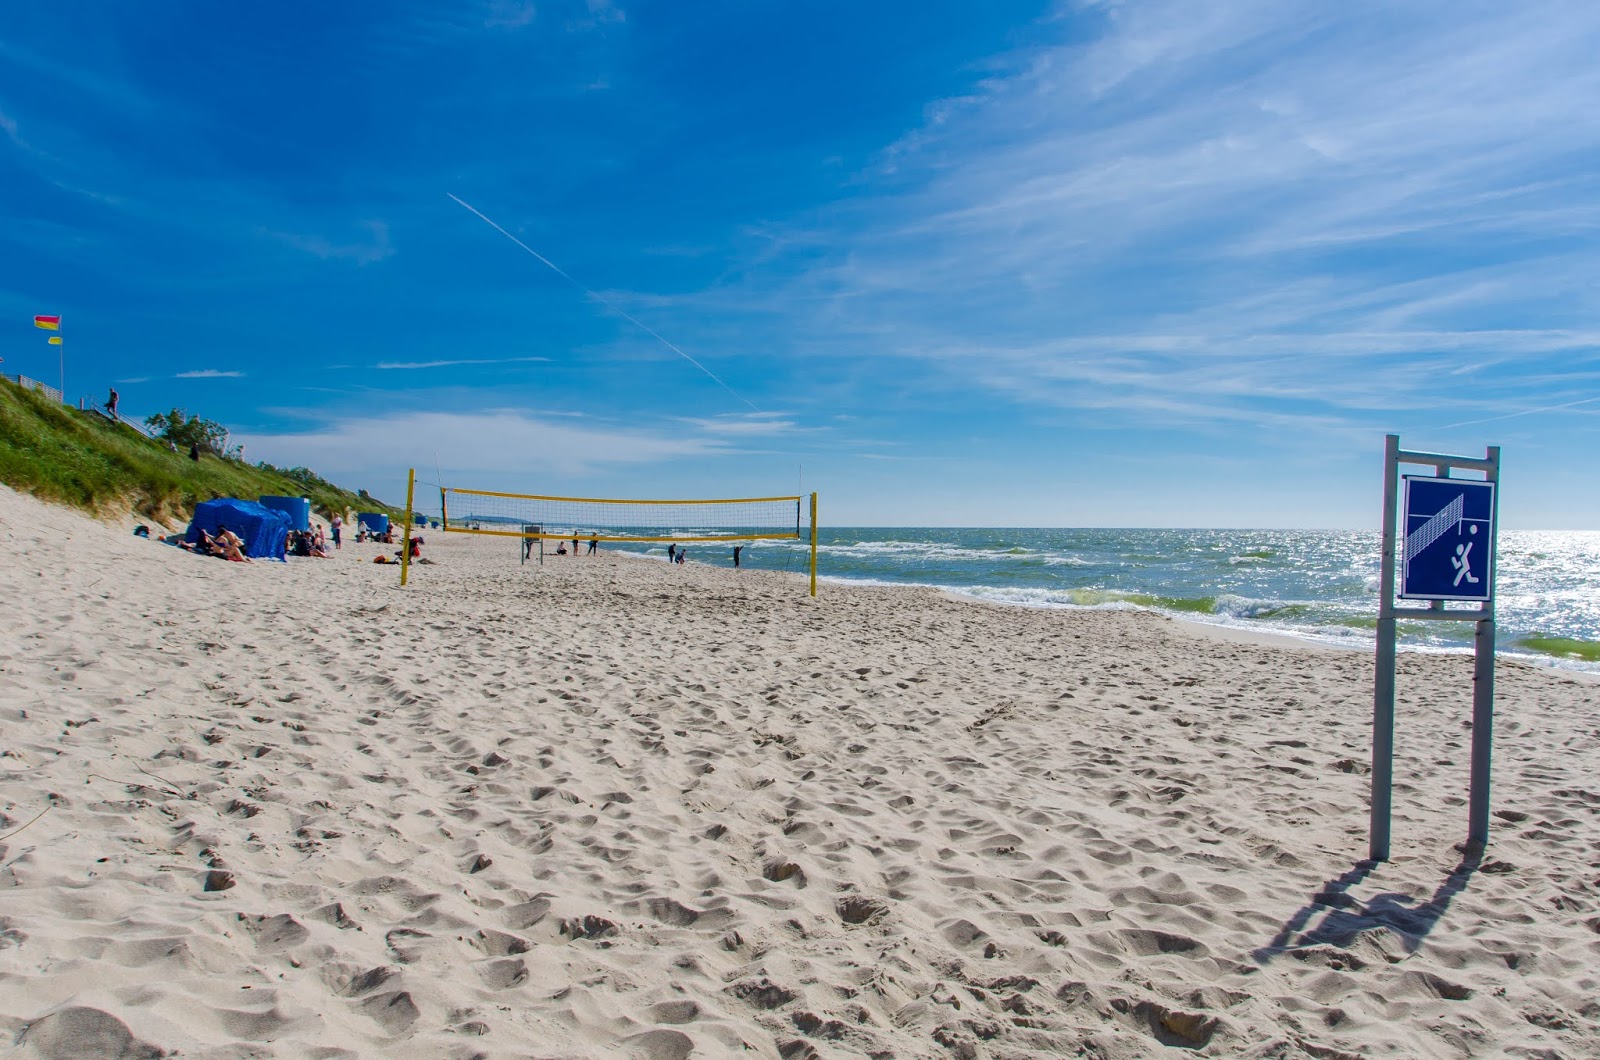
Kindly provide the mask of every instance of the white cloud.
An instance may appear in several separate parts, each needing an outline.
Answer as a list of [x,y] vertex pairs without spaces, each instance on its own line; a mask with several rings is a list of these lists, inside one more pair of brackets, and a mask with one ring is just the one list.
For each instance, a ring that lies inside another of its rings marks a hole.
[[230,370],[205,369],[182,372],[175,374],[173,378],[182,379],[205,379],[228,378],[241,378],[245,376],[245,372]]
[[480,482],[532,482],[541,467],[559,465],[564,473],[573,474],[597,468],[648,464],[683,458],[726,455],[732,452],[721,440],[679,431],[658,431],[550,421],[521,411],[501,409],[478,413],[414,412],[375,417],[347,418],[310,431],[240,435],[252,451],[277,464],[311,466],[333,477],[355,473],[375,473],[392,477],[395,467],[433,468],[436,456],[454,475]]

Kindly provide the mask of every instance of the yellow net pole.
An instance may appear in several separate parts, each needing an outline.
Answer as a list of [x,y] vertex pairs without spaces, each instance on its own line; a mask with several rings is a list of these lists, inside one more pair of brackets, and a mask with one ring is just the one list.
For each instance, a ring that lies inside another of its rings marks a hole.
[[414,501],[415,469],[411,468],[408,474],[408,483],[404,521],[403,543],[401,561],[400,584],[403,588],[407,583],[411,548],[412,526],[412,517]]
[[813,492],[810,497],[811,544],[810,549],[810,595],[814,598],[817,594],[817,493]]

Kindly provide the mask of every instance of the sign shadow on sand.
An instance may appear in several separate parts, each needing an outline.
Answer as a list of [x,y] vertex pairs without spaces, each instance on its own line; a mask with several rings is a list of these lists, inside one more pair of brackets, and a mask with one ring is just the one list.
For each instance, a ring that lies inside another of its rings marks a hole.
[[1307,904],[1292,915],[1268,943],[1252,952],[1257,962],[1264,965],[1283,953],[1326,946],[1344,949],[1372,930],[1382,928],[1392,932],[1407,954],[1413,953],[1444,916],[1453,898],[1465,888],[1480,867],[1481,853],[1469,852],[1441,883],[1429,899],[1420,903],[1406,895],[1390,892],[1379,893],[1363,900],[1350,895],[1349,890],[1367,878],[1381,863],[1369,859],[1357,862],[1351,870],[1322,884],[1310,898]]

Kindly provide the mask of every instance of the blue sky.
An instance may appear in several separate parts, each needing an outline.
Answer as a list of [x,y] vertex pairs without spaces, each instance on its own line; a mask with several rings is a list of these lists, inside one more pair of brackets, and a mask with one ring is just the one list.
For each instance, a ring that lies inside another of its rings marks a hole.
[[[731,496],[820,490],[825,523],[864,525],[1374,526],[1380,505],[1382,435],[1397,431],[1407,447],[1477,455],[1504,446],[1503,522],[1511,528],[1600,527],[1600,4],[1193,2],[846,4],[400,0],[382,4],[13,4],[0,24],[0,351],[6,369],[55,382],[57,362],[31,315],[63,314],[69,397],[117,386],[130,413],[182,407],[228,424],[251,458],[301,465],[397,501],[408,465],[455,486],[587,496]],[[453,194],[567,273],[571,282],[453,200]]]

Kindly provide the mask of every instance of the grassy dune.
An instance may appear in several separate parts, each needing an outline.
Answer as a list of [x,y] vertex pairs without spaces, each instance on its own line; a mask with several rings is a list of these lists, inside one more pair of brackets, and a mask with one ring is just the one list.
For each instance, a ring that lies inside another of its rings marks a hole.
[[253,500],[262,495],[308,496],[315,511],[325,516],[334,511],[370,510],[401,514],[381,504],[320,480],[309,482],[291,478],[275,469],[207,455],[196,464],[185,452],[172,452],[127,425],[114,424],[99,415],[78,412],[6,380],[0,380],[0,482],[44,499],[77,507],[99,516],[136,513],[167,524],[186,520],[196,503],[225,495]]

